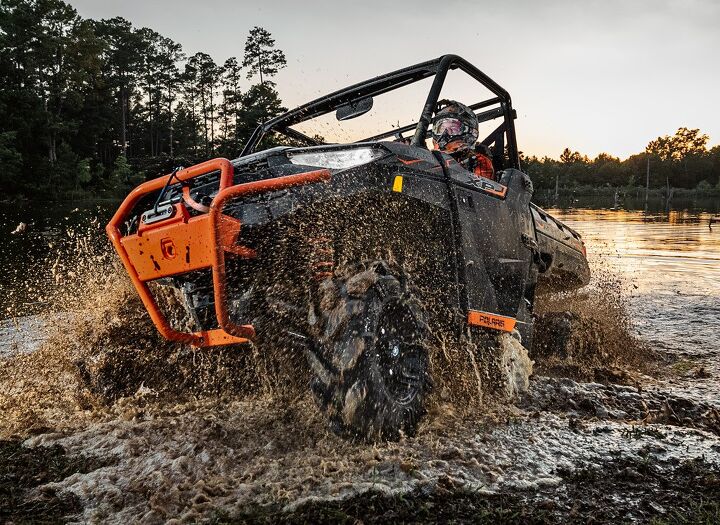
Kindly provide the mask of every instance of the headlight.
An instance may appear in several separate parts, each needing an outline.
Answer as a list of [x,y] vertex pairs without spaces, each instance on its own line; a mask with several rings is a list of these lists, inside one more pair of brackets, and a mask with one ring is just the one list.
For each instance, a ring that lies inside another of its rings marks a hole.
[[314,166],[332,169],[344,169],[353,167],[368,163],[385,155],[384,151],[380,149],[369,147],[363,147],[344,150],[340,150],[294,153],[288,153],[287,155],[290,162],[296,165]]

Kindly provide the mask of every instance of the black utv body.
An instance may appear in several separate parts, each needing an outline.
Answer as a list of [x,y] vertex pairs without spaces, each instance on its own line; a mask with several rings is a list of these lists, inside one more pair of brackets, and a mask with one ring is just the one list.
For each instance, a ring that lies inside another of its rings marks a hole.
[[[461,57],[447,55],[346,88],[288,112],[256,128],[238,159],[213,161],[146,183],[133,191],[107,229],[153,320],[165,337],[204,346],[252,341],[259,347],[302,348],[311,368],[313,391],[335,430],[364,438],[393,438],[414,431],[431,387],[430,356],[441,334],[482,345],[498,345],[502,337],[510,337],[531,351],[533,335],[533,305],[537,288],[569,290],[588,283],[589,271],[581,236],[531,203],[533,184],[521,170],[514,127],[515,114],[508,92]],[[465,72],[492,93],[492,97],[471,105],[480,122],[499,121],[482,143],[492,149],[496,180],[476,176],[444,152],[427,149],[428,129],[449,69]],[[339,122],[369,112],[374,97],[434,76],[418,122],[349,144],[326,144],[291,127],[335,111]],[[195,326],[192,334],[170,326],[147,285],[154,280],[178,289]],[[292,145],[255,152],[256,145],[273,132]]]

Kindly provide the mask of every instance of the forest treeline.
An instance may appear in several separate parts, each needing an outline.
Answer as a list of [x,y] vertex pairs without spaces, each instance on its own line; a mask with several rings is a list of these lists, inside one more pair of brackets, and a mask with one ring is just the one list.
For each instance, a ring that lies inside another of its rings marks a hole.
[[659,137],[648,144],[644,152],[635,154],[624,160],[603,152],[593,159],[566,148],[558,160],[547,157],[539,158],[535,156],[522,158],[523,169],[531,176],[537,189],[553,189],[557,186],[565,190],[578,190],[603,187],[622,188],[646,187],[649,167],[649,189],[662,189],[666,192],[672,188],[695,189],[701,191],[720,190],[720,145],[707,149],[709,137],[698,130],[682,127],[673,135]]
[[[242,57],[230,57],[218,64],[204,51],[187,56],[181,45],[149,28],[139,28],[122,18],[95,20],[81,18],[73,7],[59,0],[1,0],[0,5],[0,179],[6,199],[18,196],[39,199],[63,197],[118,197],[144,179],[216,156],[236,157],[257,124],[285,111],[272,79],[287,62],[268,31],[257,26],[249,30]],[[644,151],[623,160],[604,153],[593,159],[567,148],[559,159],[523,157],[523,164],[538,188],[643,187],[649,158],[651,188],[668,187],[710,189],[720,186],[720,147],[707,148],[708,137],[696,129],[681,128],[675,135],[656,138]]]
[[244,140],[260,122],[285,111],[271,78],[287,63],[268,31],[257,26],[249,31],[242,58],[230,57],[219,65],[204,51],[187,56],[179,44],[149,28],[137,28],[123,18],[97,20],[83,19],[71,6],[59,0],[1,0],[0,7],[0,178],[5,195],[23,195],[29,198],[50,198],[62,195],[93,196],[118,196],[147,176],[153,176],[215,156],[236,157]]

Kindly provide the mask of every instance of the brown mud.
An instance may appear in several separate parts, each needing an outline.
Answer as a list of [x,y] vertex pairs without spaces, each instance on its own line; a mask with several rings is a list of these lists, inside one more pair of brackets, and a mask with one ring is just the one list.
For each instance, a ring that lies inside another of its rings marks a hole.
[[[372,491],[341,501],[305,503],[289,513],[266,508],[258,508],[233,517],[219,512],[213,519],[218,523],[344,523],[489,523],[498,524],[613,523],[635,521],[657,523],[716,523],[720,521],[720,475],[714,467],[700,460],[684,462],[669,477],[650,463],[617,460],[599,468],[590,466],[564,475],[562,483],[556,487],[544,487],[534,492],[515,490],[491,494],[459,489],[450,482],[439,483],[433,491],[417,490],[409,494],[392,496]],[[616,494],[623,494],[624,504],[618,505]]]
[[83,509],[78,497],[70,494],[60,495],[53,488],[44,488],[31,497],[27,495],[32,490],[64,479],[75,473],[88,473],[109,463],[82,456],[68,456],[61,446],[34,448],[23,447],[18,441],[0,441],[0,471],[2,475],[0,483],[0,523],[21,523],[25,522],[40,523],[51,523],[56,522],[66,516],[77,514]]
[[594,269],[593,282],[587,287],[567,293],[545,294],[538,295],[535,307],[535,314],[538,319],[533,347],[533,357],[537,360],[536,367],[538,375],[556,377],[567,377],[575,380],[637,384],[643,375],[655,375],[668,359],[654,351],[636,335],[627,301],[628,284],[614,273],[602,267]]
[[599,280],[591,290],[543,298],[537,311],[553,320],[574,318],[576,329],[562,341],[561,353],[548,350],[559,342],[539,339],[530,388],[513,403],[493,393],[487,365],[498,361],[467,346],[437,345],[436,363],[454,363],[454,367],[438,368],[457,380],[442,382],[416,435],[380,444],[351,443],[330,433],[305,388],[302,372],[289,376],[276,355],[260,355],[251,346],[201,352],[161,340],[126,278],[102,243],[92,242],[76,232],[60,248],[50,277],[58,286],[34,284],[50,307],[39,317],[46,331],[35,352],[16,351],[0,360],[0,437],[8,440],[0,448],[0,494],[4,521],[182,522],[372,522],[387,521],[612,522],[620,519],[681,521],[689,516],[717,516],[720,420],[716,408],[653,388],[652,374],[664,365],[635,335],[622,298],[622,282]]

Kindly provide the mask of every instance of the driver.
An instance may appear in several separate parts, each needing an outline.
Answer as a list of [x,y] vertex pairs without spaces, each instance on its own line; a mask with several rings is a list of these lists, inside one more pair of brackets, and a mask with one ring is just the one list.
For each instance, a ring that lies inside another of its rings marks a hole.
[[465,105],[456,101],[448,100],[443,100],[438,103],[439,109],[433,118],[432,135],[434,149],[441,151],[450,155],[459,163],[476,176],[495,179],[495,173],[490,155],[490,150],[486,145],[476,144],[478,136],[478,123],[477,118],[473,111]]

